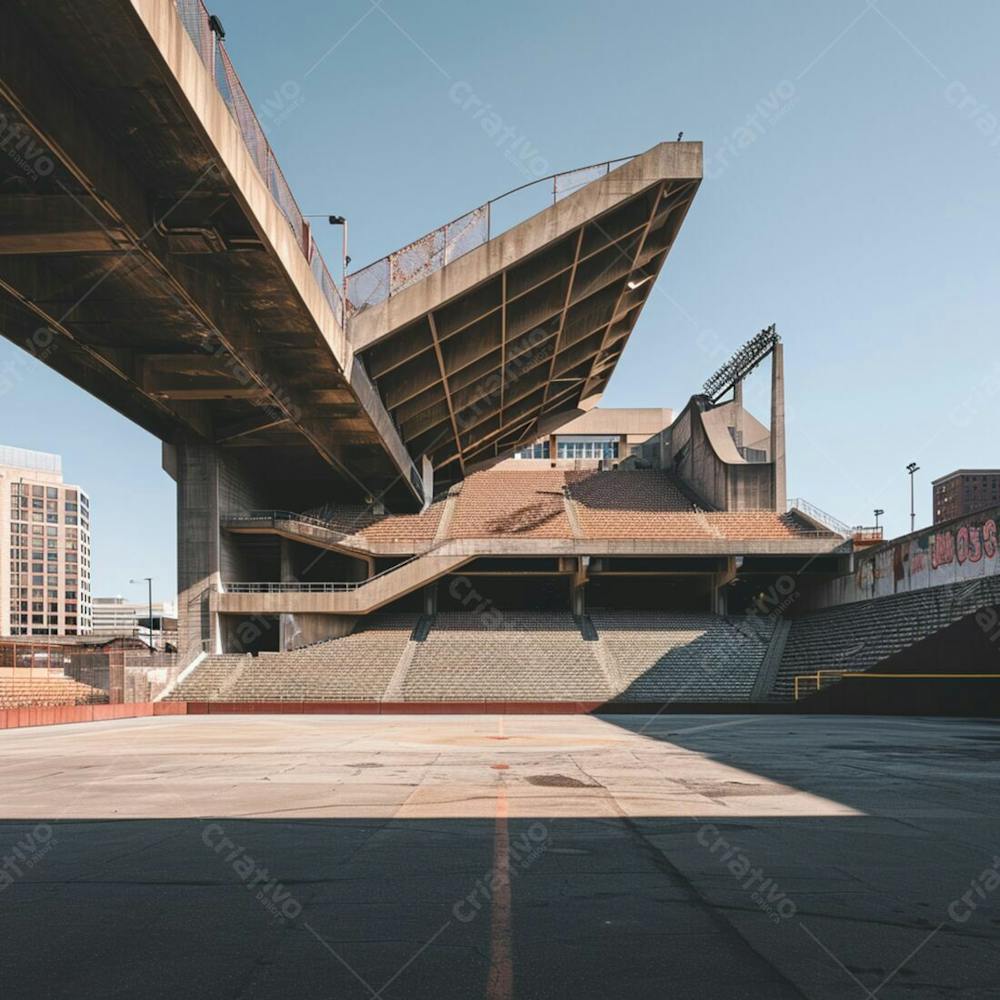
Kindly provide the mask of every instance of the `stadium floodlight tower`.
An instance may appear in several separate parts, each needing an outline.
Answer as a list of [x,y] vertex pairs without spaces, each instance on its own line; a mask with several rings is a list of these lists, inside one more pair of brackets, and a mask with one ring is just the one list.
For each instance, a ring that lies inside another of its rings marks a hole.
[[735,391],[738,400],[741,394],[743,380],[771,354],[780,348],[781,341],[774,323],[751,338],[737,350],[727,362],[704,382],[703,391],[713,404],[718,403],[731,389]]

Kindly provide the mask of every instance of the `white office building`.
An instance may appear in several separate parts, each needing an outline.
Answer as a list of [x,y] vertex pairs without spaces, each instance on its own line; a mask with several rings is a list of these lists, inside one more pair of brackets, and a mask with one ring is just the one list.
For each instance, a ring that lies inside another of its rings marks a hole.
[[0,635],[39,637],[88,634],[92,628],[90,508],[88,495],[77,485],[63,483],[60,456],[0,445]]

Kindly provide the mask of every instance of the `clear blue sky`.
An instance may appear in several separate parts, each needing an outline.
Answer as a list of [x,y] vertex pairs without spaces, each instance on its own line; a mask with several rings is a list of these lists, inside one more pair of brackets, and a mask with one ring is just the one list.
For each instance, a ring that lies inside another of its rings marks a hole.
[[[883,507],[892,534],[908,529],[907,461],[918,461],[917,523],[930,521],[930,480],[959,466],[1000,466],[995,419],[1000,397],[998,350],[1000,175],[1000,5],[990,2],[776,0],[684,3],[667,0],[509,0],[504,4],[387,0],[377,9],[367,0],[214,0],[227,32],[227,45],[304,212],[347,214],[356,266],[367,262],[527,179],[452,95],[471,92],[496,111],[553,171],[636,152],[677,134],[704,141],[708,175],[605,397],[605,405],[682,405],[727,353],[763,326],[775,321],[786,342],[789,489],[850,523],[870,523],[872,507]],[[0,367],[10,385],[0,398],[0,441],[62,453],[66,475],[90,490],[93,505],[95,594],[144,592],[127,579],[153,573],[160,597],[174,592],[174,485],[159,469],[159,443],[1,340]],[[338,234],[320,233],[332,271],[339,251]]]

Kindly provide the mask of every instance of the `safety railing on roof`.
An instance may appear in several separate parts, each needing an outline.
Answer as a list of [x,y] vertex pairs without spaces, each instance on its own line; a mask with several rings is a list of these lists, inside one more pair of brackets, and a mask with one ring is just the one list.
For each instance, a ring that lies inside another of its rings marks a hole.
[[[540,178],[514,188],[436,229],[417,240],[347,276],[347,296],[349,312],[353,314],[384,301],[416,282],[430,275],[514,225],[609,173],[613,166],[632,160],[635,156],[627,156]],[[537,202],[503,223],[498,219],[498,208],[510,198],[533,188],[538,194]]]
[[866,526],[862,525],[850,526],[805,500],[801,498],[792,498],[787,501],[789,511],[796,509],[858,544],[868,545],[883,541],[883,530],[881,526]]
[[284,176],[222,41],[220,23],[209,14],[202,0],[173,0],[178,15],[239,129],[245,145],[260,175],[291,229],[299,246],[339,323],[344,323],[344,305],[342,293],[332,278],[310,233],[310,228],[301,211]]
[[[613,166],[635,158],[627,156],[543,177],[516,187],[348,276],[345,293],[337,286],[312,237],[309,226],[292,193],[222,41],[220,23],[210,15],[202,0],[173,0],[177,13],[239,128],[245,144],[261,176],[288,223],[324,295],[342,326],[347,316],[377,304],[436,271],[543,208],[556,202],[611,171]],[[513,196],[533,188],[543,195],[538,206],[501,226],[496,223],[496,207]]]
[[789,498],[787,502],[787,508],[789,512],[797,510],[818,522],[825,525],[833,531],[846,537],[852,537],[853,530],[850,526],[824,511],[803,498]]

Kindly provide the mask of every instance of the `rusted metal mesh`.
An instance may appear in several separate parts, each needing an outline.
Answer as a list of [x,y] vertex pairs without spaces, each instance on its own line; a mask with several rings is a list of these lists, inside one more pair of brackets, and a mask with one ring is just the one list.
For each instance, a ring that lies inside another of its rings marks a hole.
[[344,323],[344,304],[342,295],[312,239],[308,236],[304,218],[265,135],[248,96],[222,43],[214,39],[209,24],[209,16],[202,0],[174,0],[177,11],[203,62],[212,74],[217,88],[238,126],[246,147],[267,187],[291,229],[298,245],[309,261],[314,275],[340,324]]
[[347,283],[347,297],[349,311],[352,315],[389,298],[389,281],[390,257],[385,257],[348,276]]
[[344,302],[339,288],[330,273],[322,256],[319,252],[314,240],[310,237],[310,267],[315,278],[332,309],[338,324],[343,326],[345,317],[344,312]]
[[485,204],[378,261],[348,276],[348,290],[349,312],[355,313],[385,300],[410,285],[428,276],[464,254],[490,241],[492,207],[511,195],[519,195],[528,187],[547,185],[554,203],[609,173],[613,166],[632,158],[627,157],[539,179],[531,185],[525,185]]
[[352,311],[356,312],[381,302],[412,284],[435,272],[464,254],[487,242],[489,238],[489,205],[483,205],[350,276],[348,284],[348,296]]
[[555,201],[560,200],[610,172],[610,164],[605,163],[586,167],[557,175],[553,179],[554,183],[553,192]]
[[207,14],[201,0],[175,0],[175,5],[179,16],[185,28],[195,45],[204,64],[210,67],[212,55],[212,34],[208,24]]

